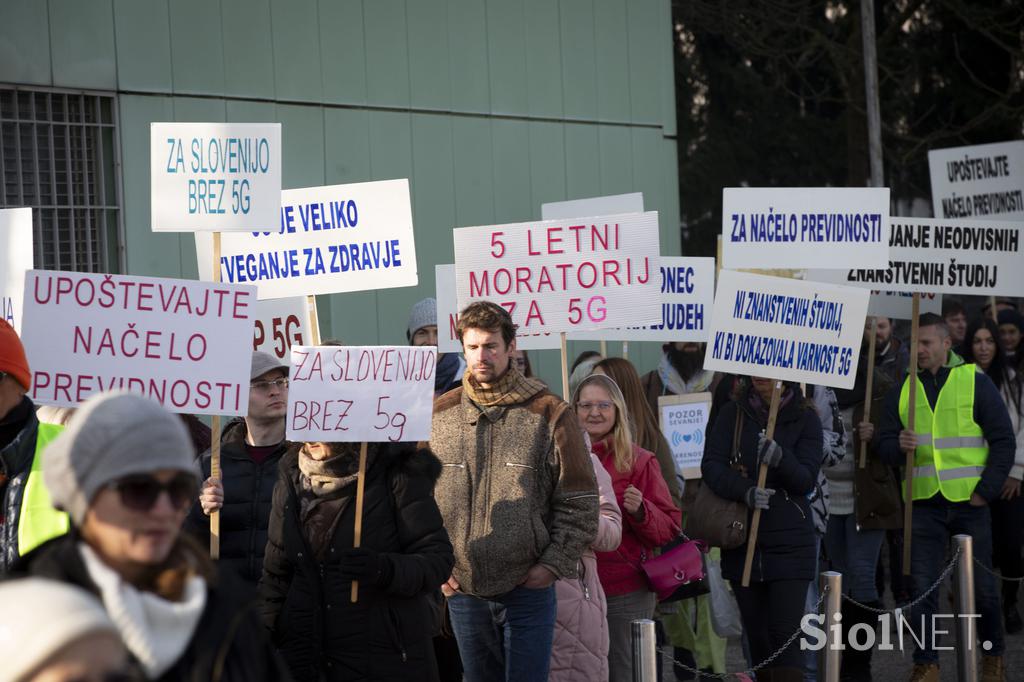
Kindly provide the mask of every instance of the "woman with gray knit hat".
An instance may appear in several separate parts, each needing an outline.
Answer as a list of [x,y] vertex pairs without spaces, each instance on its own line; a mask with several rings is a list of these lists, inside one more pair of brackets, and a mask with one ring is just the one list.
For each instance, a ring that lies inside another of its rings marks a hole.
[[13,575],[29,574],[77,585],[99,597],[139,670],[148,680],[272,680],[289,679],[254,615],[227,580],[217,576],[203,549],[181,532],[182,523],[197,493],[198,482],[189,435],[179,419],[155,402],[127,392],[101,393],[85,402],[45,452],[47,466],[43,475],[55,507],[68,512],[72,527],[68,535],[49,541],[25,556],[15,565]]

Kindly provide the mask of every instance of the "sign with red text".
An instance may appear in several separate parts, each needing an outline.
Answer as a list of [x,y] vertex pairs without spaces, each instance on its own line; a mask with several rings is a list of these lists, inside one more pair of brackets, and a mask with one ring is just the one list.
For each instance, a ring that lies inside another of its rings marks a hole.
[[15,208],[11,209],[0,209],[0,318],[11,324],[17,333],[21,334],[22,318],[22,308],[24,293],[25,273],[33,268],[34,259],[32,213],[32,208]]
[[312,341],[309,303],[307,297],[290,297],[256,301],[254,305],[254,323],[253,350],[266,352],[285,362],[290,356],[290,350],[293,345],[305,345]]
[[32,371],[31,399],[38,404],[72,408],[99,391],[123,389],[153,398],[170,411],[179,413],[245,416],[248,406],[255,292],[254,287],[149,277],[33,270],[26,274],[23,341]]
[[889,222],[889,188],[723,188],[722,267],[730,269],[799,268],[884,267],[888,256]]
[[[456,277],[454,264],[440,264],[435,266],[436,301],[437,305],[438,353],[463,352],[463,347],[456,334],[456,328],[458,321],[458,310],[456,298]],[[516,345],[518,350],[560,349],[560,339],[558,335],[549,332],[536,334],[524,334],[521,329],[517,330]]]
[[711,335],[705,358],[704,369],[736,374],[799,382],[850,389],[854,384],[869,296],[866,289],[722,270],[719,277],[711,322]]
[[[409,200],[409,181],[402,179],[286,190],[281,193],[281,214],[275,221],[262,226],[263,232],[222,234],[220,245],[220,281],[257,285],[260,299],[415,286],[418,282],[416,271],[416,248],[412,228],[412,205]],[[213,239],[211,235],[196,235],[196,254],[201,279],[213,279]]]
[[702,342],[707,341],[710,316],[714,298],[715,258],[665,257],[660,259],[659,271],[661,320],[657,324],[571,333],[566,337],[570,340],[592,341],[597,340],[617,341]]
[[1016,141],[932,150],[928,154],[934,217],[939,219],[1000,220],[1024,219],[1024,141]]
[[460,310],[474,300],[491,300],[507,308],[522,334],[568,332],[659,323],[661,316],[658,282],[659,240],[657,212],[625,214],[454,229],[457,301]]
[[260,230],[276,226],[281,205],[281,123],[198,123],[154,122],[151,126],[151,228],[153,232],[238,231]]
[[429,346],[292,346],[291,367],[286,430],[286,438],[294,442],[376,442],[421,441],[430,440],[437,348]]
[[873,268],[847,267],[837,271],[808,270],[808,277],[815,280],[835,282],[858,287],[896,291],[950,294],[1018,296],[1024,289],[1024,221],[966,220],[945,220],[897,217],[893,216],[889,259],[883,267]]

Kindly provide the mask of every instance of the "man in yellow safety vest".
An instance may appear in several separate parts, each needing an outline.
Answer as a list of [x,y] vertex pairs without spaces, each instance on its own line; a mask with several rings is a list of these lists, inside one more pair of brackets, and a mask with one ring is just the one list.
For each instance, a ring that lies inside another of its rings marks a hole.
[[[906,453],[913,452],[911,578],[915,599],[933,587],[946,563],[949,538],[956,534],[972,535],[974,557],[990,570],[992,553],[990,502],[997,499],[1014,460],[1015,438],[1007,410],[991,379],[951,351],[952,340],[942,317],[927,313],[920,318],[917,350],[919,379],[912,388],[909,377],[888,394],[879,432],[878,452],[893,466],[904,465]],[[974,570],[976,603],[980,618],[977,629],[982,649],[982,682],[1002,682],[1004,641],[999,595],[992,575],[984,570]],[[909,621],[913,629],[916,648],[911,682],[940,682],[933,630],[936,626],[952,632],[955,616],[937,614],[938,590],[933,590],[915,609]],[[908,430],[910,389],[916,391],[913,431]]]
[[38,422],[34,404],[26,394],[31,384],[31,375],[23,347],[14,329],[5,320],[0,320],[0,574],[6,573],[18,557],[46,541],[67,532],[68,526],[67,515],[53,508],[42,474],[42,453],[48,443],[56,437],[63,427]]

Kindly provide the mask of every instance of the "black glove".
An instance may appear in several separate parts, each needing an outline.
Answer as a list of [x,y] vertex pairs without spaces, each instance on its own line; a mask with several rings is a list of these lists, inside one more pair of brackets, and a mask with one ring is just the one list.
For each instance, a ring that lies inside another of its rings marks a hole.
[[385,587],[390,584],[393,576],[393,566],[389,557],[374,550],[365,548],[352,548],[341,553],[340,572],[342,577],[349,580],[371,583],[379,587]]

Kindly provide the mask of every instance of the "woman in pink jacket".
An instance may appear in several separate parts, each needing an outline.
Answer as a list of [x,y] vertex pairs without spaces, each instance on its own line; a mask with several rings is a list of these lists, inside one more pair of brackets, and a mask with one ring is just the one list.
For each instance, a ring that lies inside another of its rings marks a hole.
[[631,423],[623,395],[617,384],[607,375],[591,375],[581,382],[573,401],[581,425],[593,442],[593,451],[611,478],[616,500],[622,510],[622,536],[620,546],[613,551],[597,553],[598,574],[607,599],[607,617],[609,633],[609,679],[613,682],[629,682],[632,678],[632,663],[630,625],[633,620],[653,617],[656,604],[655,594],[650,590],[640,566],[656,549],[677,536],[681,522],[681,513],[673,503],[655,456],[633,443]]
[[582,555],[579,578],[559,580],[555,583],[557,602],[557,610],[549,678],[549,682],[607,682],[609,676],[608,665],[609,638],[606,616],[606,598],[599,579],[595,551],[613,552],[620,543],[622,528],[622,517],[616,501],[611,478],[597,458],[592,453],[591,458],[598,484],[600,499],[600,516],[597,536],[590,549]]

